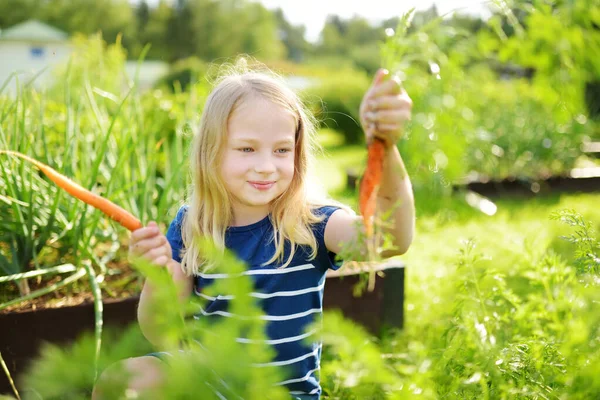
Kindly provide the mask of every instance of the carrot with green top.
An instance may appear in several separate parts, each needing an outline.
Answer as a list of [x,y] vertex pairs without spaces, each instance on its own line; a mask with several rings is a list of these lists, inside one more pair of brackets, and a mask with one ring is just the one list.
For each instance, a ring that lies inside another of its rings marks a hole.
[[[367,165],[360,183],[359,192],[359,209],[363,219],[365,227],[367,240],[367,257],[369,261],[374,261],[376,257],[376,252],[375,248],[376,244],[373,240],[374,231],[373,220],[376,211],[377,201],[377,195],[381,181],[383,172],[383,160],[385,152],[385,145],[384,141],[378,138],[374,138],[368,147]],[[374,290],[375,280],[375,271],[369,272],[368,289],[370,292]]]
[[92,206],[101,211],[109,217],[120,224],[128,230],[133,231],[142,227],[141,221],[124,209],[110,201],[86,189],[47,165],[26,155],[18,152],[7,150],[0,150],[0,154],[6,154],[15,156],[25,160],[33,164],[38,168],[51,180],[58,186],[76,198]]
[[[368,142],[368,146],[367,165],[360,183],[359,192],[359,209],[363,219],[366,231],[367,238],[372,238],[374,233],[373,218],[376,212],[377,200],[377,195],[382,178],[383,172],[383,164],[386,148],[386,139],[377,136],[378,127],[377,120],[369,119],[368,115],[373,113],[372,104],[367,103],[366,108],[360,112],[365,112],[363,124]],[[379,69],[372,85],[365,97],[373,97],[374,93],[383,82],[389,79],[389,71],[383,69]]]
[[373,216],[375,215],[378,189],[381,181],[383,169],[383,162],[385,150],[385,145],[383,140],[375,137],[368,147],[367,166],[360,184],[359,193],[359,209],[365,223],[367,237],[373,236]]

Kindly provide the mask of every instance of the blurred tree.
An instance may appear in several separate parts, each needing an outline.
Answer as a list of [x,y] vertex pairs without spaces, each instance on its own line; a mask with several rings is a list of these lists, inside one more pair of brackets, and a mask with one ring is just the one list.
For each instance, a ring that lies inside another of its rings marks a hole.
[[319,43],[315,50],[316,54],[322,56],[338,56],[350,58],[356,66],[372,74],[380,65],[379,46],[385,35],[385,29],[381,26],[373,26],[365,18],[357,16],[349,19],[344,19],[336,15],[329,15],[321,33]]
[[321,32],[318,46],[316,50],[317,54],[334,55],[341,55],[346,53],[346,44],[343,37],[343,29],[339,22],[339,17],[335,16],[329,16]]
[[386,30],[384,29],[390,28],[395,30],[400,20],[401,19],[397,16],[394,17],[390,18],[383,21],[381,25],[382,29]]
[[576,117],[585,122],[579,115],[587,112],[588,117],[599,118],[600,102],[600,37],[600,3],[596,0],[565,1],[561,0],[513,0],[510,4],[496,0],[492,9],[493,13],[488,22],[489,28],[481,30],[478,35],[478,49],[489,58],[501,63],[519,66],[522,70],[531,71],[532,79],[541,87],[547,88],[556,99],[556,115],[564,122]]
[[[478,16],[469,14],[464,14],[459,11],[452,14],[451,18],[444,18],[442,25],[452,26],[458,29],[470,32],[474,34],[486,26],[485,21]],[[436,7],[432,5],[429,9],[415,12],[409,28],[409,32],[417,31],[424,25],[434,20],[439,17],[438,12]],[[388,28],[396,29],[400,21],[400,17],[392,17],[382,22],[381,27],[384,30]]]
[[36,17],[37,3],[39,2],[35,0],[2,0],[0,3],[0,29],[5,29],[14,25],[25,21],[28,19]]
[[179,59],[184,58],[194,53],[195,43],[195,37],[192,28],[192,16],[193,10],[190,2],[185,0],[177,0],[173,7],[172,12],[168,20],[166,30],[166,43],[169,50],[169,61],[173,61]]
[[321,53],[350,54],[352,49],[356,46],[373,45],[377,45],[384,37],[384,30],[379,26],[373,26],[364,18],[358,16],[345,20],[336,15],[329,15],[327,19],[321,34],[318,50]]
[[150,9],[146,1],[147,0],[142,0],[139,4],[137,8],[136,15],[138,23],[138,31],[140,32],[144,30],[149,20],[150,16]]
[[354,17],[348,21],[345,31],[345,39],[355,44],[362,45],[378,42],[384,39],[384,32],[380,26],[372,26],[365,18],[359,17]]
[[156,59],[166,61],[171,60],[171,52],[168,45],[168,33],[169,23],[174,13],[173,9],[166,0],[161,0],[155,8],[150,8],[144,0],[137,9],[138,29],[138,45],[132,52],[132,57],[137,57],[140,53],[143,47],[147,44],[151,45],[148,53],[145,59]]
[[127,0],[41,0],[37,2],[38,6],[37,14],[42,21],[70,33],[79,32],[85,34],[91,34],[102,30],[103,38],[109,43],[114,42],[119,34],[123,35],[123,45],[128,49],[136,42],[135,22],[133,10]]
[[[332,55],[351,59],[355,66],[371,74],[381,65],[381,61],[379,48],[386,35],[386,29],[396,30],[400,21],[400,17],[394,17],[387,19],[376,25],[370,23],[364,18],[356,16],[349,19],[344,19],[336,15],[331,15],[327,19],[321,34],[319,43],[316,49],[316,54],[322,57]],[[437,7],[433,6],[425,10],[414,12],[409,29],[409,33],[421,31],[424,26],[433,23],[440,25],[443,29],[436,30],[436,38],[431,38],[441,51],[450,51],[461,42],[462,37],[478,32],[485,25],[484,21],[477,17],[455,13],[451,18],[443,18],[438,14]],[[463,45],[459,51],[465,50]],[[430,40],[424,37],[423,40]]]
[[[77,32],[89,34],[101,31],[105,40],[110,43],[115,41],[118,35],[122,33],[122,42],[130,58],[137,58],[146,43],[152,44],[147,58],[171,61],[193,56],[209,61],[216,59],[232,57],[240,53],[247,53],[264,60],[274,60],[285,56],[286,48],[279,36],[281,23],[277,16],[260,4],[244,0],[161,0],[153,7],[145,0],[134,3],[127,0],[0,0],[0,27],[4,28],[31,18],[36,18],[71,34]],[[304,51],[303,27],[294,27],[288,24],[282,27],[287,33],[288,45],[295,49],[298,58],[298,49]]]
[[167,32],[168,36],[168,42],[172,60],[194,55],[208,61],[220,58],[232,57],[240,53],[249,53],[256,57],[264,59],[277,59],[284,55],[285,49],[277,34],[277,22],[275,16],[260,4],[241,0],[178,0],[172,17],[169,21]]
[[455,13],[446,23],[455,27],[469,32],[475,34],[485,27],[485,23],[480,17],[472,15],[457,13]]
[[237,16],[233,12],[229,15],[233,17],[228,21],[233,27],[241,20],[244,24],[239,26],[236,33],[241,40],[241,52],[252,54],[266,60],[275,60],[285,57],[285,47],[278,35],[277,21],[273,13],[260,4],[252,2],[242,2],[246,4],[239,8]]
[[439,16],[436,5],[432,5],[429,9],[424,10],[415,12],[411,22],[411,26],[409,28],[408,32],[418,31],[424,26],[428,23],[438,18]]
[[282,10],[279,7],[274,13],[278,26],[278,30],[279,38],[283,43],[287,51],[287,58],[298,63],[304,59],[306,53],[310,51],[311,45],[305,38],[306,29],[303,25],[295,26],[286,20]]

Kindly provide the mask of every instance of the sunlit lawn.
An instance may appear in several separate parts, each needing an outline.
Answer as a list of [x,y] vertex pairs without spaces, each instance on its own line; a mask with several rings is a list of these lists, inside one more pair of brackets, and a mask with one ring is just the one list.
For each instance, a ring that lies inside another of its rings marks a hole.
[[596,227],[596,232],[600,226],[600,219],[597,212],[597,206],[600,202],[600,194],[586,194],[555,195],[537,199],[503,199],[496,201],[498,212],[492,217],[472,209],[458,196],[450,207],[440,210],[438,214],[418,217],[416,236],[408,253],[401,257],[408,268],[406,294],[407,328],[421,329],[426,325],[440,320],[440,314],[453,312],[444,305],[452,304],[456,294],[455,281],[456,267],[455,263],[466,240],[473,239],[476,243],[477,249],[485,258],[479,262],[485,267],[507,275],[508,279],[518,281],[524,266],[541,256],[549,249],[567,260],[573,260],[575,247],[559,236],[573,234],[572,228],[549,218],[554,211],[572,209],[581,214]]

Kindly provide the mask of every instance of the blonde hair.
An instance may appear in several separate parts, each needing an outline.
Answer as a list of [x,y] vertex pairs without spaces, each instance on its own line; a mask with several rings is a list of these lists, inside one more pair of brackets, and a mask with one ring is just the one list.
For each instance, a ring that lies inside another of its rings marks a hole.
[[310,225],[322,221],[324,217],[313,214],[313,208],[324,205],[336,205],[348,209],[348,207],[328,197],[322,189],[309,183],[308,178],[312,173],[315,151],[320,148],[316,142],[316,121],[296,94],[278,77],[268,70],[258,71],[249,70],[244,60],[225,75],[218,79],[205,104],[199,128],[191,144],[190,161],[192,180],[187,202],[189,207],[182,223],[182,237],[184,245],[182,260],[183,271],[190,276],[216,268],[209,260],[203,258],[198,245],[194,239],[199,236],[211,239],[218,249],[225,250],[225,232],[234,217],[229,194],[215,169],[221,162],[223,148],[227,140],[227,126],[229,118],[239,105],[247,99],[259,97],[287,109],[296,117],[295,169],[293,178],[287,190],[271,203],[270,221],[274,232],[275,254],[263,266],[276,261],[283,262],[285,240],[289,241],[291,252],[281,267],[286,268],[290,264],[298,245],[307,245],[311,248],[310,259],[315,259],[317,252],[317,242]]

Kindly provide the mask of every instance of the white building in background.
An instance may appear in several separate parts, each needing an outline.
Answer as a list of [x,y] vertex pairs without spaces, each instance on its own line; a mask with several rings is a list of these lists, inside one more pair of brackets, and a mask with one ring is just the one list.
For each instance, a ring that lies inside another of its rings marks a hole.
[[[71,51],[67,33],[35,20],[30,20],[0,31],[0,88],[12,76],[8,91],[14,91],[15,87],[14,76],[16,73],[20,82],[26,82],[45,69],[49,69],[58,64],[66,62]],[[41,87],[52,75],[44,71],[34,82],[37,87]]]
[[[3,92],[14,93],[16,88],[15,74],[18,77],[20,84],[27,82],[35,76],[34,85],[39,88],[50,82],[52,78],[51,70],[58,65],[67,62],[72,50],[68,34],[58,29],[36,20],[30,20],[0,31],[0,90],[10,77],[10,83]],[[144,61],[141,65],[138,78],[139,85],[141,89],[149,88],[169,70],[169,66],[166,62],[154,61]],[[138,67],[138,61],[128,61],[124,67],[129,77],[133,78]]]

